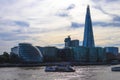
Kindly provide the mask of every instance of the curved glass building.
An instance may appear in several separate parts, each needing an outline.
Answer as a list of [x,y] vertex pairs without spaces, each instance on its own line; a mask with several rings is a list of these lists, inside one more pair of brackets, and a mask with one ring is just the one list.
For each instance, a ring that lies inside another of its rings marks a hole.
[[43,62],[43,57],[40,51],[38,50],[40,49],[36,49],[38,48],[31,45],[33,44],[25,43],[19,43],[19,56],[23,62],[32,62],[30,63],[39,62]]

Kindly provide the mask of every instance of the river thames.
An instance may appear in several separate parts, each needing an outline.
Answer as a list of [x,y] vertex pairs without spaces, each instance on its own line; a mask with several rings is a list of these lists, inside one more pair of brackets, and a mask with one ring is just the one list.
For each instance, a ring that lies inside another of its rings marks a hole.
[[[74,69],[77,71],[73,72],[68,72],[70,73],[64,72],[44,72],[44,68],[46,67],[24,67],[8,68],[0,68],[0,80],[120,80],[120,72],[113,72],[111,71],[111,67],[114,67],[112,66],[74,66]],[[119,66],[120,66],[120,65],[116,65]]]

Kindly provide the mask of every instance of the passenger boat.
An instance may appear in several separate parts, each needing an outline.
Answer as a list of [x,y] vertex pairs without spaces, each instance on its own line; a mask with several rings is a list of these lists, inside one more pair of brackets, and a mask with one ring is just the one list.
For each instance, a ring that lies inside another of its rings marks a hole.
[[65,66],[61,65],[57,65],[59,66],[46,66],[45,68],[45,72],[75,72],[75,71],[72,67],[68,65],[67,66],[63,65]]
[[112,67],[111,70],[114,71],[120,71],[120,67]]

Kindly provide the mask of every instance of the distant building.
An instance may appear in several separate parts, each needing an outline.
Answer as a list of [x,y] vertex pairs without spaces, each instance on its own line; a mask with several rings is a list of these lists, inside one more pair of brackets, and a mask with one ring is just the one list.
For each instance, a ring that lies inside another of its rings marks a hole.
[[[58,53],[57,55],[58,49],[55,47],[50,46],[42,48],[43,50],[42,49],[42,54],[44,58],[44,61],[49,62],[54,62],[58,60]],[[39,47],[39,49],[40,49],[40,48]]]
[[13,63],[18,63],[19,61],[19,46],[18,46],[11,48],[10,57],[10,61]]
[[19,47],[17,46],[12,48],[11,49],[11,55],[15,55],[13,54],[18,55],[19,55]]
[[71,47],[78,47],[79,45],[79,40],[72,40],[71,43]]
[[74,57],[74,61],[81,62],[106,62],[106,56],[105,49],[100,47],[94,47],[90,48],[81,46],[77,47],[73,47],[72,50]]
[[43,51],[44,53],[44,47],[39,46],[35,46],[39,49],[40,52],[41,50],[41,53],[43,56],[44,57]]
[[96,47],[97,49],[97,51],[98,55],[97,53],[98,57],[97,61],[100,62],[106,62],[107,58],[107,55],[104,48],[100,47]]
[[119,51],[118,47],[105,47],[106,54],[107,53],[111,53],[115,55],[116,55],[120,52]]
[[79,45],[79,40],[71,40],[70,36],[69,35],[67,39],[66,37],[64,41],[65,43],[65,47],[78,47]]
[[89,55],[89,51],[87,47],[80,46],[78,47],[73,47],[72,50],[74,56],[72,57],[74,57],[74,61],[81,62],[88,62]]
[[64,49],[59,49],[58,56],[59,57],[61,61],[73,61],[74,59],[74,55],[72,51],[72,48],[62,48]]
[[89,62],[97,62],[98,58],[98,53],[97,48],[93,47],[91,48],[89,48]]
[[94,42],[94,38],[92,26],[92,22],[90,12],[89,6],[88,5],[87,10],[85,22],[84,36],[83,45],[85,47],[94,47],[95,46]]
[[65,47],[70,47],[71,45],[71,39],[69,35],[67,39],[66,37],[64,41],[65,43]]
[[37,47],[32,46],[32,44],[26,43],[20,43],[19,46],[19,56],[23,62],[32,62],[30,63],[39,62],[43,62],[43,56],[40,51]]

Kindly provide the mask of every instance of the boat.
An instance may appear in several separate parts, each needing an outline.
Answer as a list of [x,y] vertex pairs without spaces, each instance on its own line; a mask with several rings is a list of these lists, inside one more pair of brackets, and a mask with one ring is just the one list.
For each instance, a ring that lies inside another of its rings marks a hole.
[[114,71],[120,71],[120,67],[112,67],[111,70]]
[[57,66],[46,66],[45,68],[45,72],[75,72],[75,71],[71,66],[67,65],[68,66],[59,65]]

